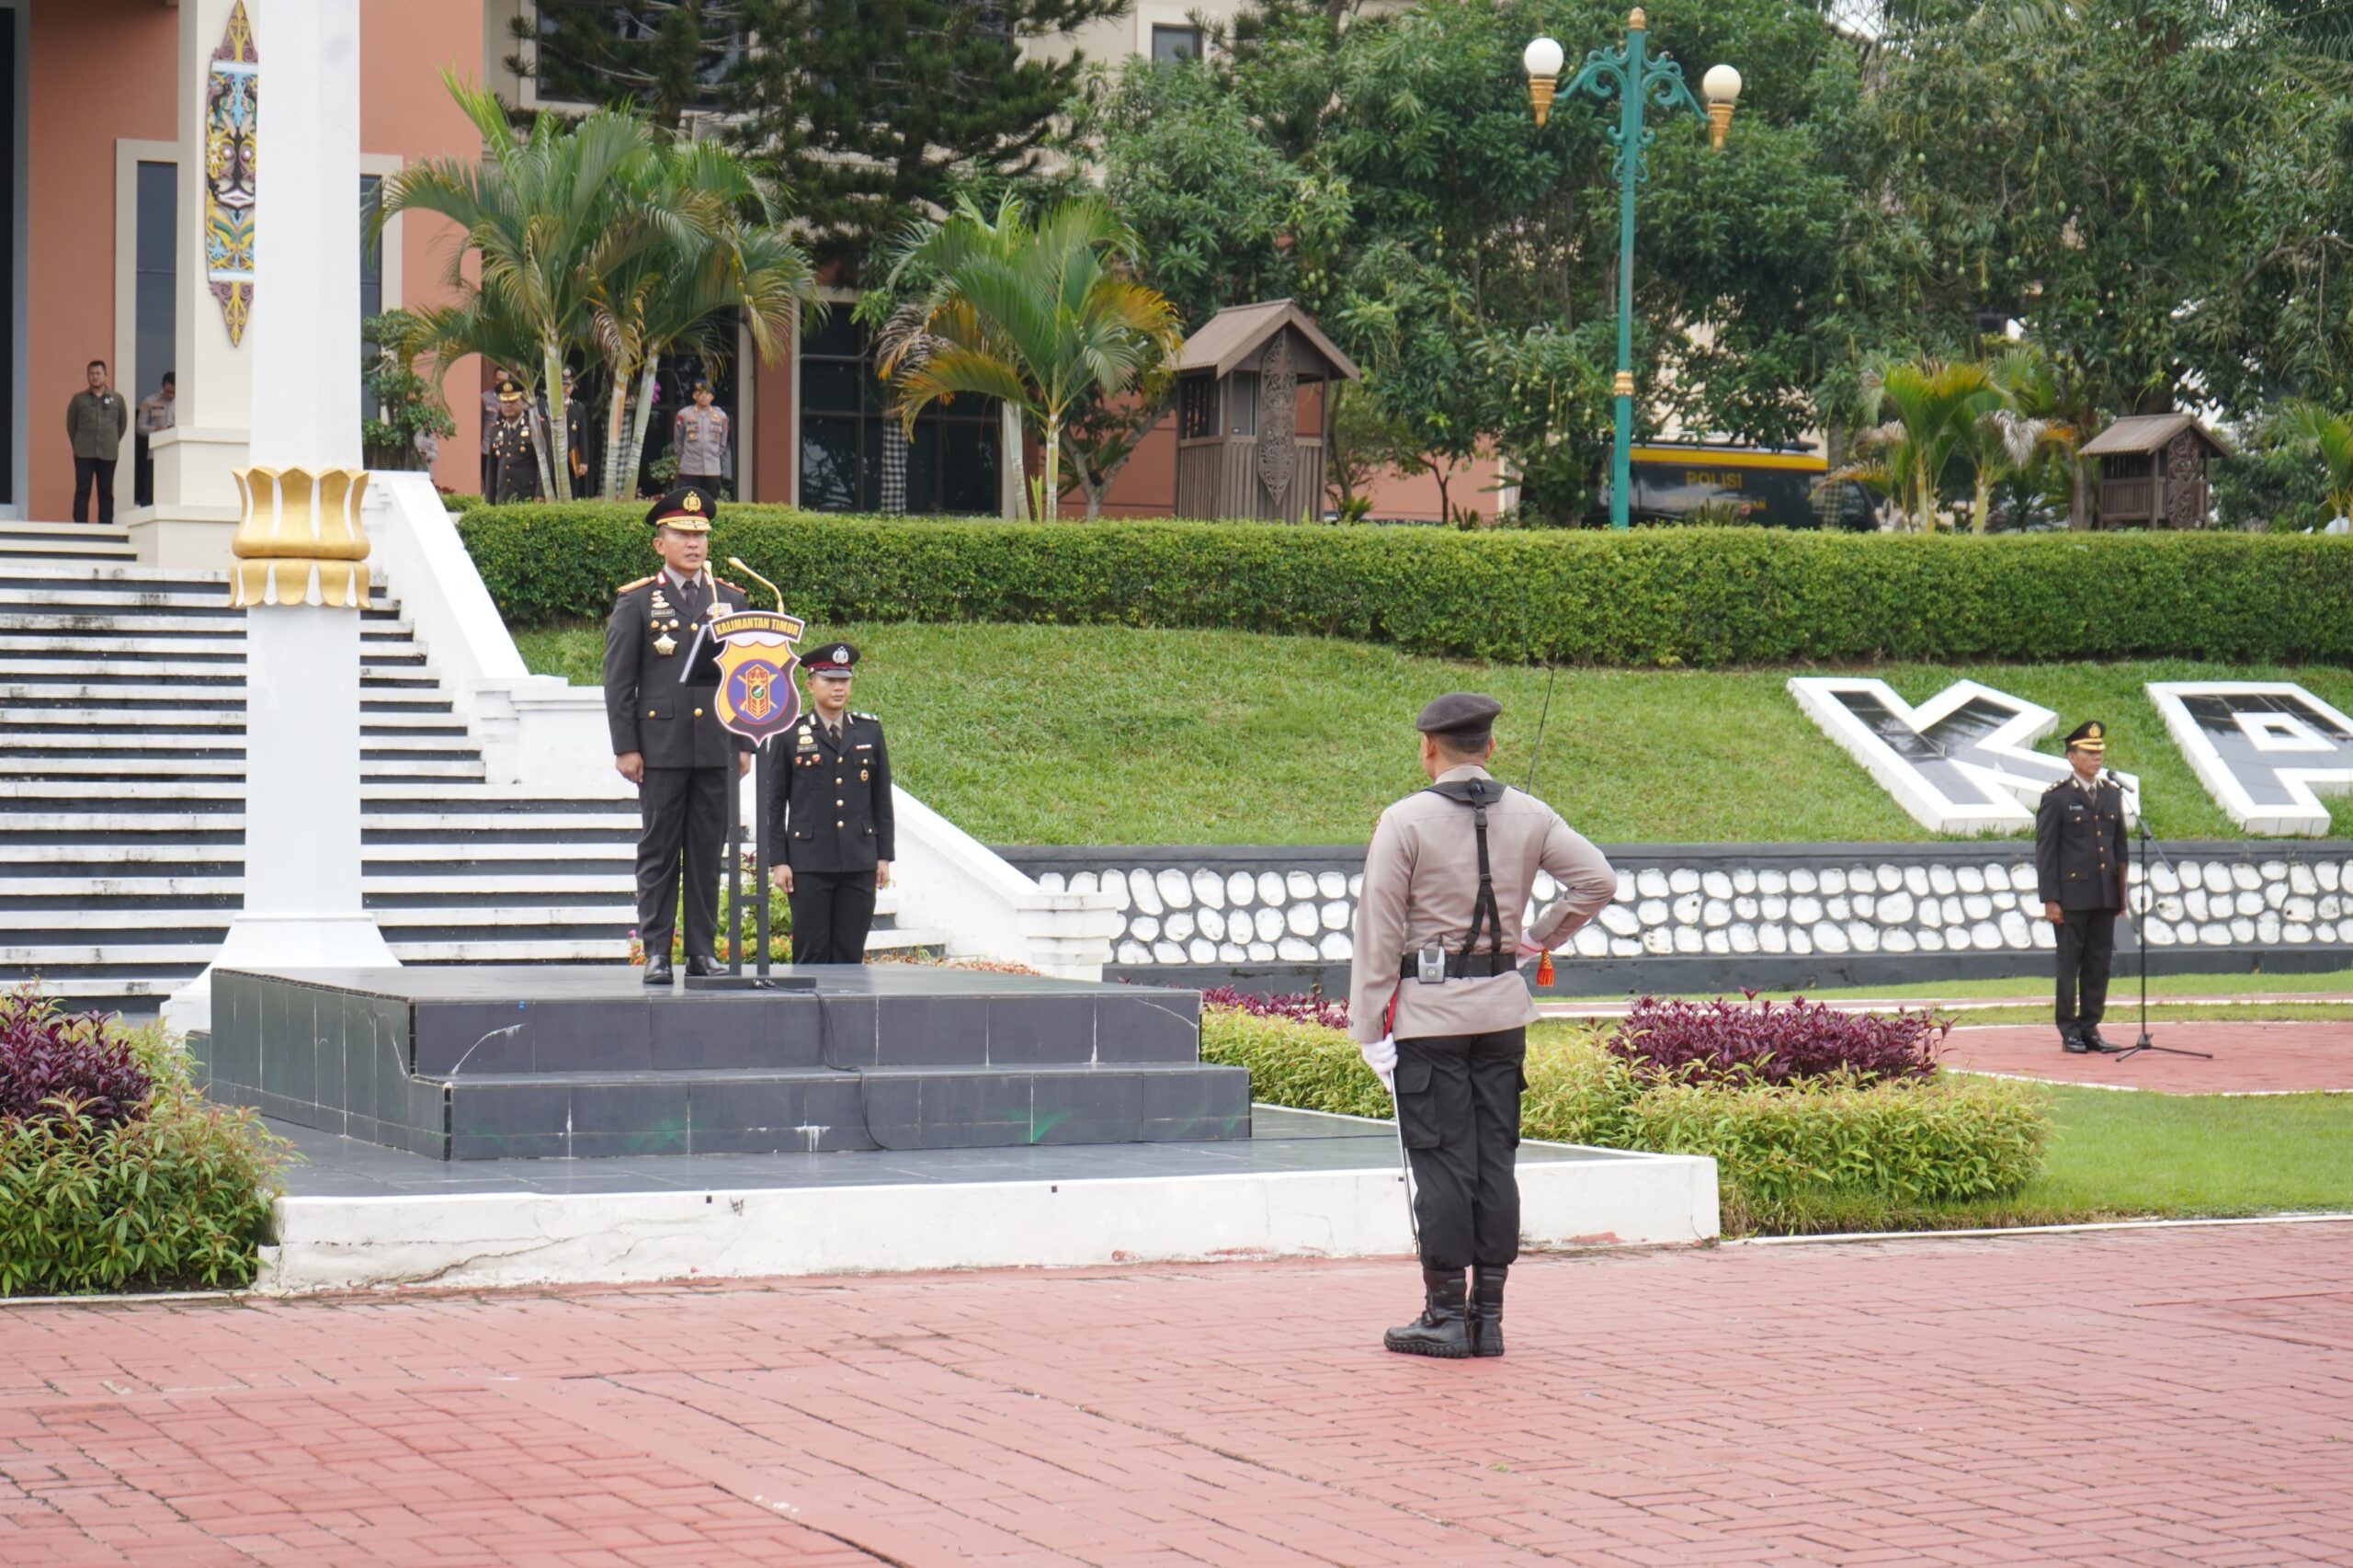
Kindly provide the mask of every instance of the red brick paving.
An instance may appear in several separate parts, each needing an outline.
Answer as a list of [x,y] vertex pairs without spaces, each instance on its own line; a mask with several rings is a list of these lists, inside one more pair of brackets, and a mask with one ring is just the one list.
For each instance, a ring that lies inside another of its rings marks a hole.
[[[1949,1038],[1950,1050],[1940,1059],[1949,1066],[2040,1078],[2055,1082],[2146,1089],[2173,1094],[2321,1091],[2353,1092],[2353,1022],[2171,1022],[2156,1019],[2150,1030],[2155,1043],[2212,1053],[2212,1062],[2152,1051],[2124,1059],[2102,1055],[2071,1055],[2063,1051],[2053,1026],[1988,1026],[1957,1028]],[[2104,1038],[2130,1047],[2138,1037],[2137,1017],[2114,1016],[2101,1027]]]
[[1286,1263],[269,1302],[16,1308],[0,1311],[0,1563],[182,1565],[914,1563],[1279,1564],[1911,1562],[2353,1563],[2353,1222],[1570,1256],[1529,1260],[1516,1272],[1506,1359],[1440,1364],[1379,1353],[1378,1328],[1404,1315],[1414,1279],[1404,1262]]

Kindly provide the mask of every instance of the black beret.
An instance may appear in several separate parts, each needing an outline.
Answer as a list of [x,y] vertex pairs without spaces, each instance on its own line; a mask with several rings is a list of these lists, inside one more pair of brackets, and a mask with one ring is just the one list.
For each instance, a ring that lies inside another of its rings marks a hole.
[[700,485],[688,484],[674,488],[652,505],[646,517],[647,527],[656,528],[665,526],[684,531],[706,531],[715,521],[718,509],[717,498]]
[[2065,744],[2070,749],[2082,749],[2089,752],[2103,753],[2105,749],[2105,728],[2099,722],[2092,721],[2080,725],[2067,735]]
[[1458,692],[1441,696],[1426,706],[1415,720],[1415,728],[1424,733],[1474,736],[1487,733],[1502,710],[1501,703],[1483,694]]

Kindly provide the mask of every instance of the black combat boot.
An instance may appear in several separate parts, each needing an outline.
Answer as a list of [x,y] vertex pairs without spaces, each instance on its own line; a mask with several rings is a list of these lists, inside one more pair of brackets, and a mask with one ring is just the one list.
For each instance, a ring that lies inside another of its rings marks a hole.
[[1501,1357],[1506,1353],[1501,1328],[1502,1308],[1507,1266],[1477,1266],[1472,1272],[1471,1319],[1472,1355],[1482,1358]]
[[1415,1323],[1385,1332],[1384,1344],[1390,1352],[1445,1358],[1467,1358],[1472,1353],[1466,1316],[1466,1293],[1464,1271],[1423,1268],[1426,1295],[1426,1310]]

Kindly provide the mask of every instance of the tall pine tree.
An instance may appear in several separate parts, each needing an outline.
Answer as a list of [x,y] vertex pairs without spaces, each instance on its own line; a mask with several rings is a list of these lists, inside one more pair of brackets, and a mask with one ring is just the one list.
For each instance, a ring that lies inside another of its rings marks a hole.
[[724,78],[744,52],[747,26],[743,0],[537,0],[509,24],[518,51],[505,62],[511,70],[537,80],[541,99],[604,105],[631,102],[664,128],[676,129],[684,110],[718,108]]
[[1132,0],[736,0],[757,43],[731,72],[729,97],[745,144],[774,160],[779,178],[813,230],[817,256],[862,271],[879,239],[895,234],[910,218],[943,213],[958,180],[1017,177],[1036,172],[1054,118],[1074,89],[1085,61],[1058,48],[1051,59],[1026,56],[1022,46],[1126,13]]

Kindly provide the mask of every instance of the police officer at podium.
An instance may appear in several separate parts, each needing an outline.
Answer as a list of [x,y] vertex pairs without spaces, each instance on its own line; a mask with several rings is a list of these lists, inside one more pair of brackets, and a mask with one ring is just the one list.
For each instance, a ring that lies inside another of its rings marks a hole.
[[[1486,771],[1500,704],[1483,695],[1456,692],[1434,700],[1418,715],[1421,767],[1433,784],[1383,812],[1368,849],[1355,930],[1349,998],[1350,1027],[1370,1065],[1392,1085],[1411,1166],[1425,1294],[1423,1316],[1384,1335],[1389,1351],[1448,1358],[1504,1354],[1501,1318],[1505,1279],[1519,1242],[1519,1197],[1515,1172],[1527,1027],[1538,1015],[1518,964],[1572,936],[1616,897],[1617,877],[1604,857],[1544,802],[1506,787]],[[1521,926],[1540,869],[1561,884],[1563,896]]]
[[747,771],[753,746],[722,728],[716,715],[717,643],[702,632],[710,617],[747,603],[744,589],[711,575],[707,567],[708,534],[719,509],[714,496],[699,487],[686,484],[665,494],[646,514],[662,570],[621,587],[608,622],[603,670],[609,730],[618,771],[640,790],[641,832],[636,867],[639,933],[645,955],[643,982],[650,986],[673,980],[672,939],[684,887],[684,952],[689,975],[716,975],[717,896],[727,825],[728,770]]
[[2129,857],[2123,790],[2104,768],[2106,732],[2098,722],[2088,722],[2073,731],[2065,740],[2070,776],[2047,789],[2040,802],[2036,821],[2036,861],[2040,896],[2046,917],[2056,927],[2056,1021],[2063,1050],[2072,1054],[2120,1050],[2098,1034],[2114,954],[2116,918],[2125,905]]
[[874,715],[847,710],[858,650],[847,642],[822,644],[803,664],[812,709],[770,746],[770,756],[781,757],[783,777],[768,785],[767,807],[773,884],[790,896],[794,965],[863,963],[879,886],[887,886],[895,849],[890,766],[881,724]]

